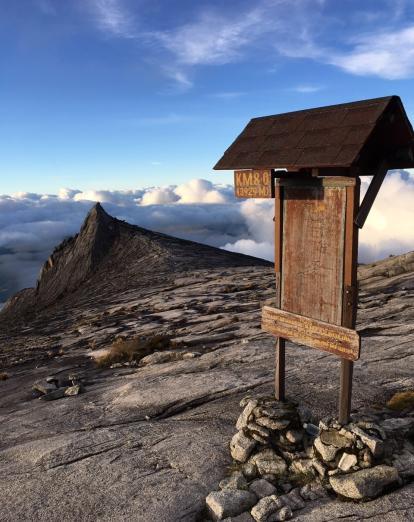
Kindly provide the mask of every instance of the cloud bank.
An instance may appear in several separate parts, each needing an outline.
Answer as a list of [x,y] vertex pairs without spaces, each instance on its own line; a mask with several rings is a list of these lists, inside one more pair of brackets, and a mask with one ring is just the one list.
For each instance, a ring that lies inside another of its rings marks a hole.
[[[34,285],[41,266],[56,245],[66,237],[73,235],[78,231],[93,202],[100,201],[111,215],[143,227],[233,251],[273,260],[273,200],[236,200],[233,195],[233,187],[226,185],[215,185],[206,180],[194,179],[184,184],[176,186],[154,187],[125,191],[61,189],[57,195],[26,193],[0,196],[0,302],[22,288]],[[368,262],[393,254],[400,254],[414,249],[414,175],[405,171],[395,171],[387,176],[378,198],[360,236],[360,262]],[[363,180],[362,193],[367,189],[368,182]]]

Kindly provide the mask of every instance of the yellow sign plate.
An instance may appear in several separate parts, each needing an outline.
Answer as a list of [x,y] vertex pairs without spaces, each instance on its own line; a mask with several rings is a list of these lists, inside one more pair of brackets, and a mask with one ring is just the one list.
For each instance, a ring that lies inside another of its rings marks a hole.
[[246,198],[274,198],[274,188],[271,170],[239,170],[234,171],[235,197]]

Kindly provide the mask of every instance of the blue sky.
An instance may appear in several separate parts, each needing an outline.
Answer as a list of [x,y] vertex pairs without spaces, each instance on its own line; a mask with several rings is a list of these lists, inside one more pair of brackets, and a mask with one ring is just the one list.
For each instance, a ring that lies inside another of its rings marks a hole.
[[1,193],[26,192],[56,193],[61,186],[83,190],[102,189],[132,189],[137,187],[183,183],[194,176],[221,182],[231,182],[231,174],[212,172],[212,166],[251,117],[353,100],[393,94],[400,95],[412,120],[414,116],[414,1],[394,0],[303,0],[211,1],[199,0],[0,0],[0,51],[1,61],[0,102],[0,147]]

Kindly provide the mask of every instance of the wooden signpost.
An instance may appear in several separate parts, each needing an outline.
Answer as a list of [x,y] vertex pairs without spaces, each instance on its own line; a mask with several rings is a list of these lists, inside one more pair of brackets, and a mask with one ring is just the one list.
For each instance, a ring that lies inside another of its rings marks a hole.
[[[414,134],[399,97],[384,98],[253,119],[217,163],[215,169],[234,169],[235,193],[238,198],[275,198],[275,252],[276,308],[264,306],[262,316],[262,329],[276,336],[275,395],[278,400],[285,400],[285,340],[302,344],[339,356],[341,363],[339,409],[339,422],[348,422],[351,409],[353,363],[360,357],[360,337],[356,331],[358,230],[363,225],[388,169],[414,167]],[[373,175],[373,180],[361,205],[359,205],[360,183],[359,175]]]

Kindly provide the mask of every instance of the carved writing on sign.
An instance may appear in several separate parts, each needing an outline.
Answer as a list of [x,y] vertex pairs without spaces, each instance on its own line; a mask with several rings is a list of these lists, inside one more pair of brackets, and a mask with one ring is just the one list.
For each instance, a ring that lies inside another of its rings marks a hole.
[[247,198],[270,198],[274,197],[274,191],[271,170],[238,170],[234,172],[235,192],[236,197]]
[[340,356],[342,358],[354,361],[359,358],[360,350],[360,335],[354,330],[320,321],[282,310],[266,306],[262,310],[262,329],[274,335],[291,341],[297,343],[302,344]]

